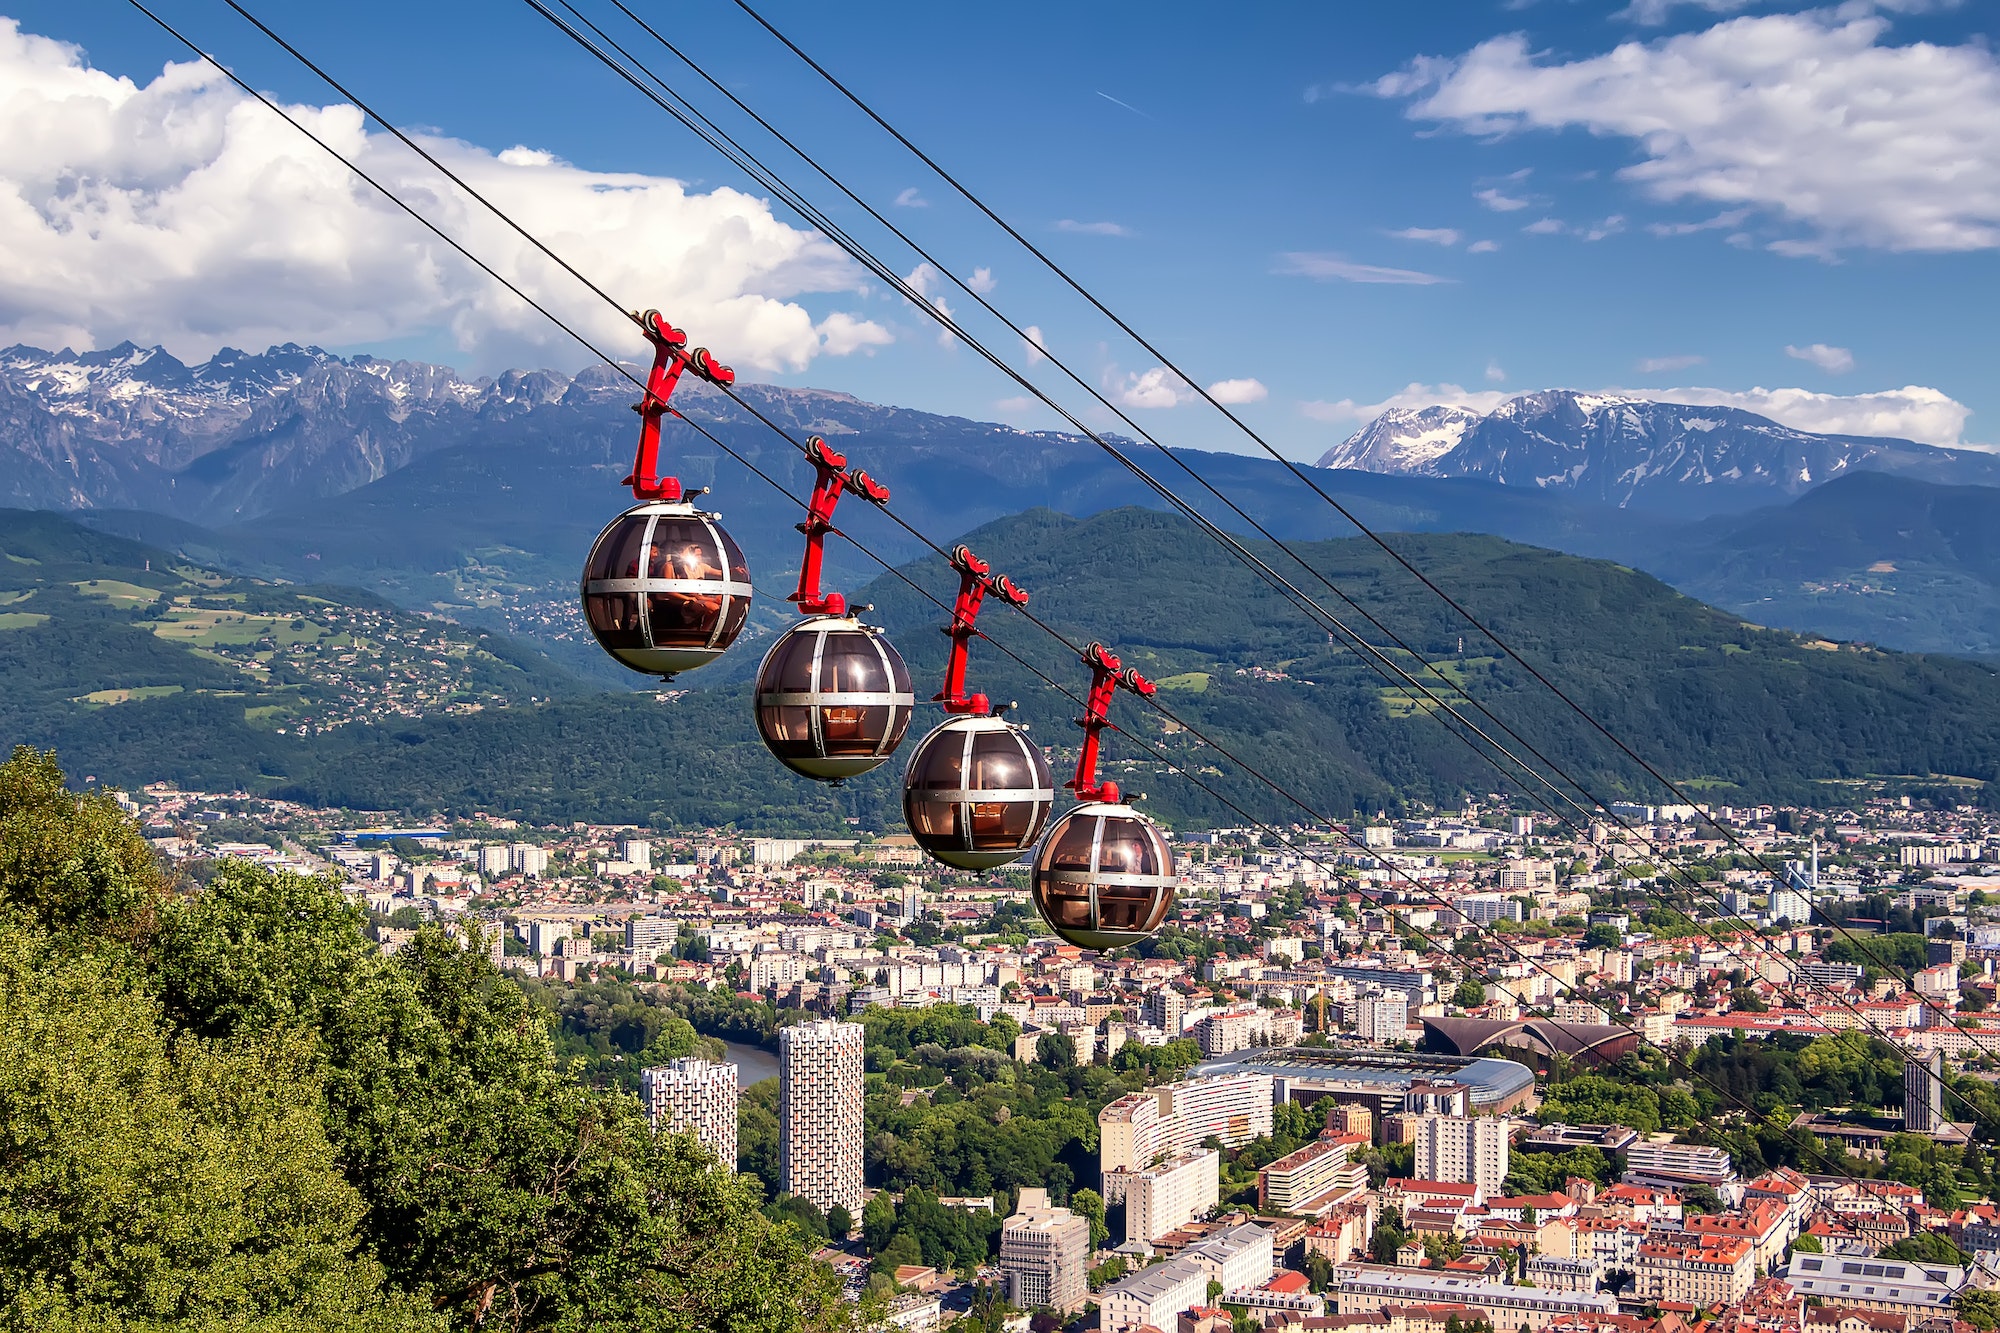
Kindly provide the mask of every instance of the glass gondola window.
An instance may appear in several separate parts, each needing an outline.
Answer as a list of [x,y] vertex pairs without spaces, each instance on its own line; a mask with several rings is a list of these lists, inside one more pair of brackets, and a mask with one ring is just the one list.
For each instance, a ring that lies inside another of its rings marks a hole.
[[1030,848],[1050,818],[1055,796],[1053,776],[1045,759],[1020,728],[992,716],[964,716],[945,721],[920,742],[905,779],[904,814],[918,845],[939,861],[963,869],[987,869],[1013,861]]
[[707,663],[727,649],[746,623],[753,591],[744,554],[714,516],[678,502],[650,502],[628,509],[602,531],[587,560],[581,592],[587,624],[600,645],[617,660],[634,670],[667,676]]
[[807,619],[792,628],[770,649],[758,673],[756,717],[760,734],[774,755],[801,775],[835,781],[864,773],[882,764],[905,738],[914,710],[914,696],[906,664],[881,632],[848,616]]

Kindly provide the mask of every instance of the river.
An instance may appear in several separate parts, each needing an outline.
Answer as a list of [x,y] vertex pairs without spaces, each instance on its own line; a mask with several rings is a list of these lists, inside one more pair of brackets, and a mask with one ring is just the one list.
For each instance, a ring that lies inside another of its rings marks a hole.
[[736,1064],[739,1070],[739,1087],[746,1088],[765,1079],[776,1077],[780,1074],[777,1056],[762,1047],[725,1041],[727,1060]]

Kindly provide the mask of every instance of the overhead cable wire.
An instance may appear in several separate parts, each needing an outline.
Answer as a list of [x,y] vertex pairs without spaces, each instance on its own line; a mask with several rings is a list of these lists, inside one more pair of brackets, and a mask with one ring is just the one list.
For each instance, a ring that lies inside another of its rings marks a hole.
[[[566,333],[577,340],[583,346],[604,361],[616,371],[637,384],[643,385],[632,372],[621,363],[610,357],[585,339],[567,324],[555,316],[539,303],[530,298],[514,284],[475,256],[467,249],[435,225],[404,203],[391,191],[379,181],[364,171],[308,129],[261,94],[257,92],[198,46],[150,10],[138,0],[131,0],[135,7],[193,52],[222,72],[247,93],[254,97],[290,123],[298,130],[316,143],[355,174],[400,207],[405,212],[421,224],[463,256],[472,262],[491,277],[500,283],[548,318]],[[465,185],[454,175],[446,170],[445,174],[449,176],[470,194],[477,198],[490,210],[501,216],[515,230],[529,240],[555,260],[566,270],[570,272],[606,300],[622,311],[623,307],[601,290],[597,288],[586,279],[572,267],[563,261],[532,235],[522,228],[510,218],[506,218],[497,208],[469,187]],[[697,423],[682,417],[681,419],[691,426],[698,432],[715,444],[721,449],[776,489],[785,494],[790,498],[789,493],[785,491],[783,485],[775,480],[723,443],[711,433]],[[235,4],[233,0],[229,0],[229,3],[269,36],[283,46],[304,64],[326,79],[331,84],[335,82],[328,77],[315,65],[273,33],[267,27],[243,10],[241,6]],[[1223,802],[1239,814],[1243,813],[1240,809],[1216,792],[1200,779],[1161,754],[1160,759],[1176,772],[1189,779],[1202,789]],[[879,556],[859,543],[855,543],[858,549],[862,549],[872,559],[913,587],[942,608],[944,604],[935,597],[919,587],[899,570],[889,564]],[[905,521],[898,515],[891,514],[892,518],[909,533],[925,543],[940,554],[944,553],[942,549]],[[398,131],[379,115],[364,106],[363,109],[368,111],[369,115],[382,123],[396,133],[397,137],[417,151],[428,159],[435,161],[416,144]],[[1053,684],[1046,675],[1041,672],[1009,649],[996,643],[1007,655],[1022,663],[1046,682]],[[1037,618],[1030,615],[1028,618],[1049,633],[1053,635],[1066,646],[1074,650],[1074,646],[1065,638]],[[782,429],[753,409],[747,409],[764,420],[766,424],[781,435],[785,435]],[[1075,700],[1076,696],[1065,688],[1058,685],[1056,687]],[[1160,753],[1143,743],[1139,742],[1143,748],[1157,755]],[[1171,712],[1156,704],[1166,717],[1172,718]],[[1741,1099],[1737,1101],[1754,1114],[1754,1108],[1749,1108],[1747,1103],[1741,1103]],[[738,400],[740,406],[749,407]],[[1215,747],[1221,752],[1227,754],[1227,751],[1221,751],[1220,747]],[[1272,830],[1275,836],[1283,837]],[[442,172],[444,169],[440,163],[439,168]],[[983,632],[981,638],[988,638]],[[716,386],[722,388],[726,391],[726,386]],[[1204,743],[1212,744],[1214,743],[1205,741]],[[1346,830],[1339,830],[1344,834]],[[1193,734],[1200,735],[1197,731]],[[1129,737],[1131,733],[1125,733]],[[1240,762],[1232,759],[1232,762]],[[1309,810],[1311,807],[1303,807]],[[1260,827],[1268,827],[1260,824]],[[1518,954],[1519,950],[1513,950]],[[785,436],[788,440],[790,436]],[[734,398],[733,394],[729,396]]]
[[[1293,462],[1131,325],[825,67],[744,0],[734,1],[747,15],[1062,281],[1307,487],[1576,714],[1685,805],[1696,805],[1692,797],[1564,690]],[[1852,946],[1885,972],[1895,970],[1821,906],[1807,900],[1810,909]],[[1776,880],[1779,872],[1729,828],[1718,822],[1715,826],[1739,853],[1749,857]],[[1918,1002],[1961,1034],[1969,1031],[1956,1017],[1930,997],[1917,992]]]
[[[1146,441],[1365,618],[1402,650],[1468,702],[1548,769],[1591,802],[1595,811],[1556,786],[1376,647],[1162,485],[1023,376],[1005,364],[953,318],[912,287],[568,0],[556,1],[602,42],[647,79],[650,88],[538,0],[524,0],[574,42],[783,200],[810,223],[1004,373],[1070,421],[1079,430],[1264,577],[1326,630],[1340,632],[1378,671],[1406,694],[1414,688],[1431,704],[1433,717],[1442,712],[1485,742],[1587,820],[1602,814],[1658,856],[1663,849],[1391,630],[1284,541],[1270,532],[1045,347],[1042,355]],[[1027,343],[1026,331],[620,0],[610,3],[801,160],[917,254],[927,264]],[[1670,875],[1676,875],[1697,892],[1705,892],[1725,913],[1725,919],[1740,923],[1722,899],[1670,857],[1661,857]],[[1887,1032],[1832,987],[1805,976],[1805,984],[1815,984],[1832,1001],[1852,1011],[1876,1035],[1895,1044]],[[1439,717],[1440,724],[1507,778],[1519,779],[1502,768],[1492,754],[1483,750]],[[1584,826],[1537,796],[1531,784],[1526,790],[1554,819],[1586,837]],[[1803,973],[1753,932],[1797,986]],[[1741,961],[1750,961],[1710,931],[1711,939]],[[756,409],[740,404],[781,435],[785,432]],[[660,92],[675,102],[661,101]]]

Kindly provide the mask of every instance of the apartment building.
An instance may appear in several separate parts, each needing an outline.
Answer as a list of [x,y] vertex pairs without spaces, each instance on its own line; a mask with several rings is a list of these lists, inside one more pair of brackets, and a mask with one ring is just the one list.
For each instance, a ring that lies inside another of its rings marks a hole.
[[1335,1269],[1335,1284],[1327,1290],[1337,1315],[1369,1314],[1388,1306],[1466,1306],[1497,1329],[1513,1333],[1524,1325],[1534,1333],[1558,1321],[1596,1318],[1617,1314],[1617,1301],[1611,1294],[1521,1287],[1471,1274],[1450,1274],[1368,1264],[1351,1264]]
[[1639,1245],[1633,1266],[1636,1298],[1649,1302],[1683,1302],[1700,1308],[1733,1305],[1745,1298],[1757,1275],[1754,1244],[1740,1237],[1691,1234],[1679,1240],[1651,1239]]
[[734,1063],[714,1063],[694,1057],[673,1060],[666,1066],[643,1069],[640,1081],[640,1096],[655,1132],[693,1133],[725,1168],[734,1171],[738,1156],[737,1129],[738,1125],[739,1071]]
[[1108,1205],[1123,1202],[1126,1208],[1125,1240],[1150,1242],[1195,1219],[1206,1216],[1219,1202],[1219,1154],[1214,1150],[1193,1147],[1144,1169],[1106,1173],[1102,1178],[1103,1194]]
[[1505,1117],[1489,1116],[1461,1117],[1437,1115],[1418,1116],[1416,1126],[1414,1171],[1417,1178],[1442,1182],[1471,1183],[1490,1194],[1499,1194],[1509,1168],[1509,1122]]
[[1000,1265],[1005,1275],[1008,1302],[1023,1310],[1047,1307],[1067,1313],[1080,1309],[1088,1295],[1089,1220],[1067,1208],[1051,1206],[1046,1189],[1022,1188],[1017,1201],[1017,1211],[1005,1220],[1001,1238]]
[[1104,1288],[1099,1294],[1100,1333],[1133,1333],[1144,1325],[1157,1329],[1176,1328],[1179,1315],[1205,1302],[1210,1275],[1209,1268],[1189,1257],[1182,1255],[1166,1262],[1146,1267]]
[[1258,1172],[1259,1209],[1295,1215],[1319,1215],[1366,1188],[1368,1177],[1366,1165],[1352,1159],[1352,1154],[1368,1146],[1368,1139],[1362,1135],[1325,1136],[1267,1165]]
[[825,1020],[782,1028],[780,1032],[780,1188],[809,1201],[825,1212],[840,1203],[858,1217],[863,1203],[864,1079],[863,1028],[858,1024]]
[[1100,1111],[1100,1164],[1102,1172],[1143,1169],[1162,1156],[1197,1146],[1212,1135],[1232,1149],[1272,1131],[1273,1079],[1269,1074],[1241,1073],[1194,1079],[1119,1098]]

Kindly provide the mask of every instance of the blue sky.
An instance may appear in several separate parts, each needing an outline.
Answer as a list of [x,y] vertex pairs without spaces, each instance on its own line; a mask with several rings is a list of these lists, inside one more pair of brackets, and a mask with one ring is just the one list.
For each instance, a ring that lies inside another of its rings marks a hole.
[[[771,0],[764,11],[1205,383],[1237,380],[1243,415],[1295,456],[1314,457],[1385,403],[1470,401],[1550,386],[1703,389],[1801,424],[1969,443],[2000,442],[2000,396],[1991,374],[2000,198],[2000,73],[1984,47],[1987,7],[1900,3],[1812,9],[1737,0],[1281,6],[1090,5],[1025,23],[1020,10],[909,4],[813,5]],[[259,13],[395,118],[481,150],[536,149],[492,167],[494,185],[632,304],[660,304],[752,377],[841,389],[872,399],[1034,426],[1057,424],[963,347],[946,347],[910,306],[788,232],[798,219],[709,194],[747,181],[577,50],[525,5],[349,2],[339,6],[260,6]],[[90,66],[150,89],[96,133],[65,134],[65,72],[42,90],[37,150],[0,150],[0,172],[63,199],[61,180],[107,178],[128,202],[104,216],[136,227],[170,190],[180,236],[81,253],[48,241],[51,272],[75,264],[108,290],[84,300],[75,281],[0,286],[0,317],[21,337],[165,341],[180,352],[283,336],[492,369],[529,360],[575,367],[583,359],[448,273],[409,224],[359,201],[352,216],[271,170],[193,199],[210,151],[237,164],[293,152],[240,118],[259,109],[152,83],[178,51],[123,2],[14,3],[20,31],[80,45]],[[1236,448],[1219,418],[1149,371],[1156,366],[726,2],[702,6],[633,5],[962,275],[987,270],[993,300],[1169,442]],[[259,87],[311,107],[339,100],[214,0],[163,0],[162,9]],[[190,99],[216,117],[215,139],[164,153],[156,171],[104,146]],[[637,173],[686,183],[672,207],[604,223],[595,173]],[[781,154],[771,159],[904,274],[918,261]],[[24,78],[54,60],[44,49],[0,65],[0,110]],[[445,201],[436,216],[506,254],[511,246]],[[292,247],[257,272],[243,258],[277,228]],[[254,196],[211,248],[199,218]],[[567,302],[555,279],[521,256],[511,269]],[[995,347],[1040,378],[1019,340],[995,334]],[[407,161],[392,171],[404,188],[437,188]],[[610,4],[575,0],[608,26]],[[651,47],[677,86],[692,79]]]

